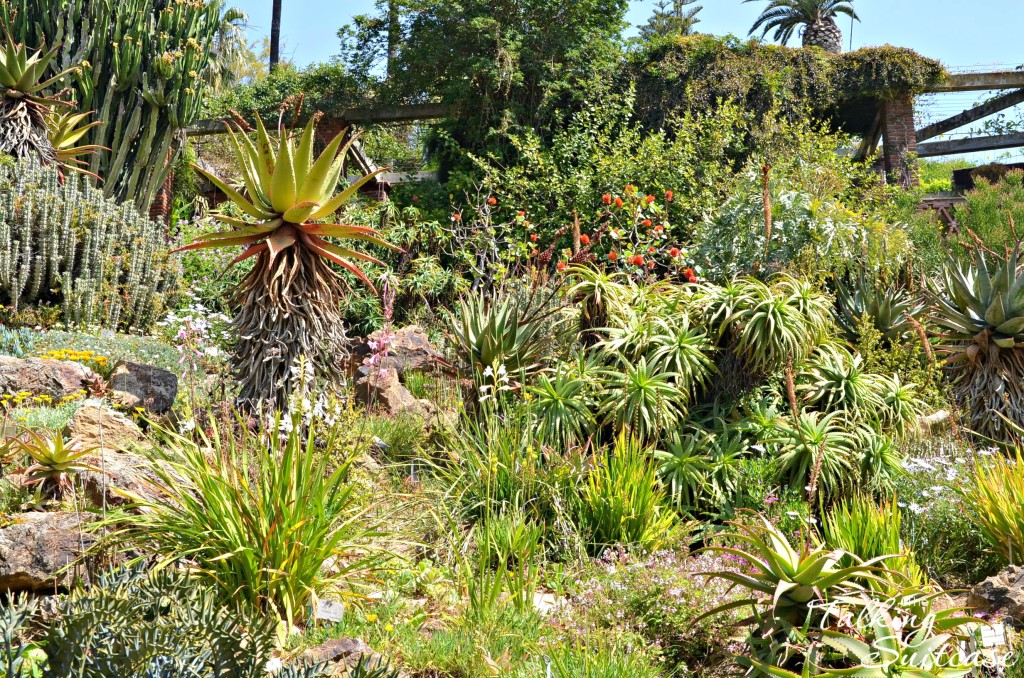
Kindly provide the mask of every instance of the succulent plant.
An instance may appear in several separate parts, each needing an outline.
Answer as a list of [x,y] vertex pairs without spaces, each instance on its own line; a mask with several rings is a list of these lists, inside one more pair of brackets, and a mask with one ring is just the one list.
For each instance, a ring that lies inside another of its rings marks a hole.
[[947,365],[954,379],[953,396],[968,407],[970,427],[979,434],[998,441],[1009,441],[1013,436],[1001,416],[1017,424],[1024,424],[1024,272],[1020,271],[1019,244],[1014,250],[991,264],[984,250],[978,247],[973,261],[949,260],[938,285],[930,291],[933,323],[941,329],[939,349],[946,357]]
[[54,305],[61,309],[61,320],[69,325],[98,324],[110,329],[146,329],[161,313],[166,295],[175,288],[177,271],[168,257],[164,226],[139,213],[132,205],[117,204],[91,185],[86,177],[68,176],[62,182],[56,166],[42,166],[36,157],[10,163],[0,163],[0,301],[17,311],[29,305]]
[[80,68],[64,82],[81,111],[95,111],[95,119],[104,123],[91,131],[90,142],[98,147],[83,169],[104,179],[102,189],[106,197],[133,203],[138,209],[148,209],[173,167],[182,130],[200,118],[205,92],[202,77],[208,65],[210,52],[221,24],[224,3],[219,0],[129,0],[99,3],[93,0],[4,0],[0,5],[0,20],[15,40],[33,46],[51,41],[60,43],[53,61],[55,69]]
[[88,463],[85,458],[95,449],[85,447],[75,440],[66,440],[61,434],[49,435],[33,431],[24,431],[22,435],[14,441],[13,449],[28,456],[32,462],[24,471],[28,479],[28,484],[52,489],[57,495],[62,496],[71,486],[73,476],[77,473],[85,471],[100,471],[93,465]]
[[22,160],[34,153],[45,165],[56,161],[57,157],[49,136],[48,117],[52,107],[64,103],[56,99],[46,97],[42,92],[69,74],[70,69],[47,78],[46,75],[59,50],[59,45],[47,51],[40,50],[30,55],[27,47],[23,44],[18,44],[6,33],[4,42],[0,47],[0,85],[4,90],[0,97],[0,152]]
[[342,147],[346,132],[338,133],[318,158],[314,156],[316,117],[300,133],[293,133],[281,120],[276,143],[257,115],[255,141],[240,128],[227,127],[245,189],[245,194],[200,166],[193,167],[219,188],[245,217],[239,219],[222,211],[211,214],[211,219],[229,227],[227,231],[206,234],[176,251],[206,248],[245,247],[229,266],[254,257],[257,261],[236,292],[233,300],[238,310],[234,320],[237,336],[232,365],[240,383],[239,404],[255,408],[264,403],[284,410],[288,404],[292,369],[303,356],[317,375],[333,384],[339,380],[338,360],[345,351],[343,323],[337,300],[343,295],[341,281],[328,262],[341,266],[373,289],[371,281],[353,260],[383,264],[372,256],[331,242],[328,238],[355,240],[398,249],[382,240],[372,227],[323,223],[356,195],[359,188],[380,171],[367,175],[335,194],[347,152],[355,137]]
[[878,281],[872,282],[863,275],[837,287],[836,295],[835,318],[844,338],[851,343],[859,342],[861,325],[865,318],[889,345],[896,344],[915,331],[912,320],[924,314],[925,305],[917,300],[907,291],[896,286],[883,286]]

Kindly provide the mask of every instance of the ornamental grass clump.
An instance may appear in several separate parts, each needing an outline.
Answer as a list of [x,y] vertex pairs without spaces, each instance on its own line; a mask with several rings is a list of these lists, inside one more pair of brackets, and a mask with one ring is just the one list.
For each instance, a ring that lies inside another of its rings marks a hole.
[[307,619],[311,604],[321,593],[347,594],[356,582],[382,560],[363,542],[380,534],[365,526],[364,511],[348,478],[351,459],[336,466],[333,457],[316,446],[322,441],[330,451],[339,442],[334,431],[302,437],[299,421],[283,427],[279,418],[272,429],[251,432],[239,423],[233,431],[214,425],[212,436],[200,435],[197,442],[167,432],[165,445],[148,459],[147,470],[153,477],[152,493],[132,496],[132,516],[114,516],[103,523],[114,528],[111,539],[115,545],[153,556],[158,569],[187,561],[198,578],[216,587],[224,599],[243,603],[248,608],[277,616],[290,627]]
[[974,519],[975,525],[989,545],[1004,563],[1017,564],[1024,562],[1024,461],[1019,449],[1014,458],[1007,458],[998,454],[990,456],[990,463],[977,463],[973,477],[961,492],[966,507]]

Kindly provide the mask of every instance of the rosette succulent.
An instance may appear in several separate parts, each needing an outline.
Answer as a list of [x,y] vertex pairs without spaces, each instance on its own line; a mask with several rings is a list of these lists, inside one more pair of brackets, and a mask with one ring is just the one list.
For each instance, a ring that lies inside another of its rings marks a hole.
[[242,178],[241,191],[199,166],[194,168],[222,191],[243,215],[240,219],[221,211],[211,217],[230,230],[207,234],[179,250],[239,246],[245,248],[230,264],[254,258],[255,264],[234,295],[236,339],[232,366],[240,383],[239,404],[249,409],[265,404],[283,409],[287,407],[293,368],[302,356],[318,376],[332,383],[339,377],[339,359],[345,353],[345,338],[338,300],[343,293],[343,281],[329,264],[336,264],[373,288],[368,276],[353,262],[357,260],[383,265],[376,257],[338,244],[330,239],[355,240],[397,250],[370,227],[325,222],[356,195],[357,191],[378,172],[366,175],[335,194],[351,140],[343,146],[345,131],[334,138],[317,158],[314,153],[316,119],[301,131],[292,131],[281,122],[276,142],[257,116],[254,140],[240,128],[228,130]]
[[946,356],[948,368],[954,377],[954,396],[968,407],[971,429],[994,440],[1009,440],[1012,436],[1002,416],[1019,425],[1024,423],[1024,273],[1020,272],[1019,245],[1014,251],[992,264],[981,247],[975,252],[974,261],[949,260],[938,285],[930,292],[933,323],[941,329],[939,349]]

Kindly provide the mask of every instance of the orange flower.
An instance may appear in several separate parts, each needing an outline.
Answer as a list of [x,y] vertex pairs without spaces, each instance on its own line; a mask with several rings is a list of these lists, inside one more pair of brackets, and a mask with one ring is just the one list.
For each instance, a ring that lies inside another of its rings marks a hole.
[[533,242],[537,242],[539,237],[538,233],[534,233],[530,235],[530,240]]
[[652,225],[652,221],[650,219],[646,219],[642,221],[642,225],[645,227],[649,227]]
[[617,252],[611,251],[613,252],[609,252],[608,257],[609,260],[613,262],[617,260],[618,256]]
[[558,271],[563,271],[566,267],[566,263],[563,261],[558,262],[558,263],[556,267]]
[[583,233],[580,237],[580,241],[582,245],[587,245],[590,243],[590,239],[588,235]]
[[651,246],[648,248],[648,252],[653,254],[656,250],[655,247]]
[[487,201],[489,205],[493,206],[497,204],[497,199],[494,197],[490,197]]
[[649,204],[653,203],[655,200],[655,196],[649,194],[646,198],[646,202]]
[[665,193],[665,197],[668,202],[672,202],[674,197],[674,192],[671,190],[666,190]]
[[611,204],[612,200],[612,196],[611,195],[606,193],[602,195],[602,200],[605,205],[607,205]]
[[637,266],[642,266],[644,263],[644,259],[641,255],[637,255],[633,257],[633,264]]
[[520,217],[524,217],[525,215],[525,211],[521,210],[517,211],[517,216]]
[[616,207],[621,209],[622,208],[624,203],[623,202],[622,198],[618,197],[617,196],[614,200],[614,202]]
[[680,255],[680,251],[678,247],[674,247],[669,250],[670,257],[671,255],[674,259]]
[[452,219],[455,221],[460,221],[461,219],[461,214],[459,213],[455,213],[452,215]]

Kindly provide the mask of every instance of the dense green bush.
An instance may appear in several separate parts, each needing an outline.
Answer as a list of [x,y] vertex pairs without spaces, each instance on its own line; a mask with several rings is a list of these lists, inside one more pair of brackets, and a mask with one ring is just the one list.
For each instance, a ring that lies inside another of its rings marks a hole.
[[842,107],[858,111],[851,103],[920,91],[945,77],[945,71],[937,61],[925,58],[908,49],[885,46],[832,55],[820,50],[794,49],[728,37],[694,35],[658,42],[631,55],[630,62],[620,76],[625,81],[637,83],[637,113],[646,128],[659,129],[675,114],[688,110],[711,111],[723,102],[737,102],[754,115],[763,116],[774,110],[790,120],[809,113],[825,121],[831,118],[850,133],[863,134],[874,118],[874,110],[866,108],[859,117],[844,115]]
[[1002,176],[994,175],[991,181],[984,178],[979,179],[975,189],[966,193],[967,205],[958,205],[953,211],[960,226],[960,234],[950,239],[955,254],[962,257],[971,255],[976,248],[976,237],[988,248],[1000,253],[1006,248],[1012,249],[1024,234],[1024,171],[1012,171]]
[[40,167],[34,160],[0,164],[0,296],[15,309],[34,304],[60,306],[63,321],[70,324],[99,324],[108,328],[146,328],[158,318],[176,281],[177,272],[168,255],[163,226],[141,215],[134,207],[107,199],[83,178],[68,178],[62,182],[57,169]]

